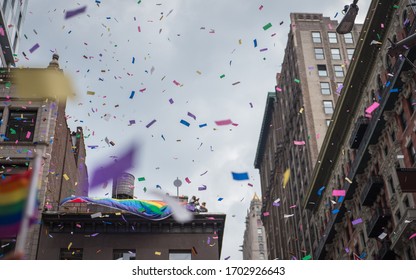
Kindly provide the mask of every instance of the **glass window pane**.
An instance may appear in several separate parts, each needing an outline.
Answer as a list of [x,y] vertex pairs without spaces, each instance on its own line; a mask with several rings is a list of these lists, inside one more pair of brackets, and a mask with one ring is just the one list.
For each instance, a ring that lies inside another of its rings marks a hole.
[[344,34],[344,42],[348,44],[353,44],[353,38],[351,33],[346,33],[348,34]]
[[314,49],[315,53],[315,59],[325,59],[324,55],[324,51],[323,48],[316,48]]
[[113,260],[135,260],[136,258],[136,251],[133,249],[114,249],[113,252]]
[[347,49],[347,53],[348,57],[349,60],[353,60],[352,59],[355,49]]
[[337,77],[344,77],[344,73],[343,69],[341,65],[334,65],[335,75]]
[[340,49],[336,48],[331,48],[331,55],[332,59],[336,60],[340,60],[341,58]]
[[321,92],[323,95],[327,95],[331,94],[330,84],[327,82],[321,82],[320,84],[321,88]]
[[6,131],[6,136],[5,141],[12,141],[29,142],[33,141],[34,132],[36,121],[37,111],[27,111],[11,110],[8,121]]
[[191,260],[192,258],[191,250],[170,250],[169,253],[169,260]]
[[324,109],[325,114],[333,114],[333,106],[332,101],[323,101]]
[[326,65],[319,65],[317,66],[318,70],[318,75],[321,77],[325,77],[327,76],[327,72]]
[[328,32],[328,36],[330,44],[331,43],[338,43],[337,38],[337,34],[334,32]]
[[321,40],[321,36],[320,32],[312,32],[312,39],[314,43],[319,43],[323,42]]

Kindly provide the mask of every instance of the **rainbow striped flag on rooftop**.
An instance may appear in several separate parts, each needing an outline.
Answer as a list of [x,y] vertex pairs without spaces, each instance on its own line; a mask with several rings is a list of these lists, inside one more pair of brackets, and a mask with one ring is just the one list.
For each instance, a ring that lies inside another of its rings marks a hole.
[[29,170],[22,174],[17,174],[3,180],[0,180],[0,238],[17,237],[24,214],[27,199],[29,194],[29,190],[32,170]]

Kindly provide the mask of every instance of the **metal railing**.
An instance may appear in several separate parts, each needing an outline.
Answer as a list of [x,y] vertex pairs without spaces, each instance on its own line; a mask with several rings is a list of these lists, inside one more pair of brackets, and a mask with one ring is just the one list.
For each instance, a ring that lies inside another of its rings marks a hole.
[[387,209],[381,210],[383,209],[377,208],[371,219],[366,224],[367,235],[370,237],[374,237],[374,235],[373,230],[374,230],[376,225],[379,221],[379,220],[383,218],[390,217],[391,215],[391,211]]
[[391,248],[395,247],[398,241],[410,223],[408,222],[411,222],[416,221],[416,209],[412,209],[408,208],[398,223],[394,231],[395,233],[390,236],[390,239],[392,243]]

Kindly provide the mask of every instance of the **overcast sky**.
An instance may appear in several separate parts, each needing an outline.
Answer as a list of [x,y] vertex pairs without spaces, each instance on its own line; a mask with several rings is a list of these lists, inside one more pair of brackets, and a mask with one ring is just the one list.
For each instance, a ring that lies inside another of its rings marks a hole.
[[[312,12],[319,13],[340,20],[342,7],[353,1],[327,0],[314,1],[306,0],[276,1],[270,0],[162,0],[152,1],[122,0],[102,0],[98,7],[93,0],[64,1],[44,0],[31,0],[29,5],[20,45],[18,66],[46,67],[55,51],[60,55],[60,66],[72,79],[76,88],[77,99],[68,102],[67,111],[70,128],[83,127],[87,145],[99,145],[96,149],[87,148],[87,164],[90,172],[119,155],[133,141],[140,144],[140,151],[136,160],[136,167],[129,172],[135,175],[135,197],[142,199],[154,198],[144,191],[160,186],[165,193],[177,194],[173,182],[177,177],[183,181],[179,194],[196,195],[206,202],[210,212],[219,212],[227,214],[221,259],[243,259],[238,247],[243,243],[244,221],[249,204],[255,192],[261,194],[258,172],[253,166],[268,91],[274,91],[276,73],[280,71],[289,28],[289,13],[294,12]],[[64,20],[64,10],[70,10],[87,5],[86,12],[69,20]],[[250,181],[232,181],[231,172],[249,172]],[[370,0],[360,0],[359,22],[363,22]],[[111,192],[111,187],[90,192],[90,196],[101,197]],[[216,126],[215,121],[230,119],[239,126]],[[38,42],[41,47],[31,54],[29,49]],[[207,191],[197,191],[200,185],[207,185]],[[110,146],[104,141],[106,137],[116,145]],[[180,123],[182,119],[190,123],[189,128]],[[272,23],[271,29],[262,30],[267,23]],[[152,120],[157,120],[151,127],[145,128]],[[139,183],[137,177],[145,177],[145,181]],[[259,45],[255,48],[252,41],[256,39]],[[94,91],[95,95],[87,95],[87,91]],[[192,183],[184,182],[187,176]],[[197,120],[187,115],[189,111]],[[22,52],[27,55],[28,61],[23,57]],[[133,90],[136,94],[130,99]],[[136,124],[129,125],[132,119]]]

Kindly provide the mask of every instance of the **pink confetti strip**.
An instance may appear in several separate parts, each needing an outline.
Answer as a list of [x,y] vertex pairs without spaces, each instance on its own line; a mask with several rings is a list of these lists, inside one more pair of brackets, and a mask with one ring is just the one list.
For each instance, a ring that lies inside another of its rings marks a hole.
[[175,80],[173,82],[176,86],[180,86],[180,83]]
[[0,34],[1,36],[5,36],[5,32],[3,27],[0,27]]
[[282,92],[282,89],[279,87],[277,86],[275,87],[276,91],[281,92]]
[[31,135],[31,133],[29,130],[26,135],[26,139],[29,139]]
[[306,144],[305,141],[294,141],[294,145],[305,145]]
[[333,190],[332,195],[333,196],[337,197],[344,196],[346,195],[346,191],[344,190]]
[[380,105],[378,102],[375,102],[364,111],[368,114],[371,114],[374,110],[378,108]]
[[141,32],[141,28],[142,27],[138,26],[138,32]]
[[410,240],[416,237],[416,233],[412,234],[409,238],[409,240]]
[[189,178],[187,177],[186,176],[185,180],[189,185],[191,182]]
[[220,126],[233,124],[233,122],[229,119],[226,120],[216,121],[215,120],[216,125]]

